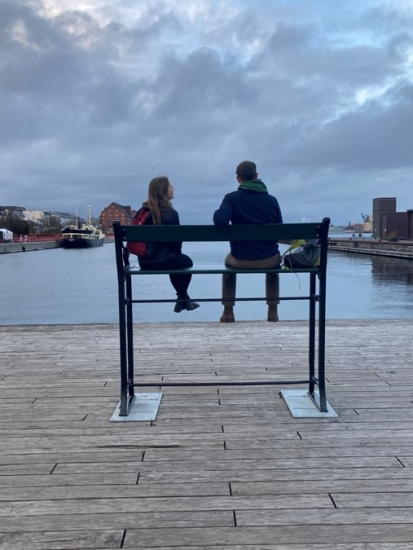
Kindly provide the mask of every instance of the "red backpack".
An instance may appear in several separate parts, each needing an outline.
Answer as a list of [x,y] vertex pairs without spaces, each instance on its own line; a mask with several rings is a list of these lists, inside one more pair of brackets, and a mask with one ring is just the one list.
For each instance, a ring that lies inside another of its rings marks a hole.
[[[134,254],[138,256],[145,256],[147,253],[147,242],[129,242],[127,245],[127,249],[129,253]],[[146,207],[142,207],[135,215],[132,221],[132,225],[142,225],[146,224],[150,215],[151,211]]]

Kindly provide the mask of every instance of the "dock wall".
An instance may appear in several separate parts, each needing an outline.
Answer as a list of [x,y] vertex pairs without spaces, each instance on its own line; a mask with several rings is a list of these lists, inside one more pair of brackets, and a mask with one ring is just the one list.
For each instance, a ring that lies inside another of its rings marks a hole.
[[40,241],[38,242],[10,243],[0,243],[0,254],[19,252],[25,252],[37,250],[49,249],[60,248],[61,246],[60,241]]
[[390,257],[413,260],[413,241],[397,241],[393,242],[389,241],[383,241],[375,239],[363,238],[352,238],[348,239],[334,238],[330,238],[328,242],[329,252],[342,252]]

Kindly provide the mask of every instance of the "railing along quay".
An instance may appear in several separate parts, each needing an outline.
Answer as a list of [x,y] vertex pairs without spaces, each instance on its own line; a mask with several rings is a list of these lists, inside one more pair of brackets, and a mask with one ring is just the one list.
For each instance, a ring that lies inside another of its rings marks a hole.
[[328,238],[328,249],[330,253],[334,251],[381,256],[383,256],[413,260],[413,241],[386,241],[370,238],[362,238],[352,238],[348,239],[340,238]]

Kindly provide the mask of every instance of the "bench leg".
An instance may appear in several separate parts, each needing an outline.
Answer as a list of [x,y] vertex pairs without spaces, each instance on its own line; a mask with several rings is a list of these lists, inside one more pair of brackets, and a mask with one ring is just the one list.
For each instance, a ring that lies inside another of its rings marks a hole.
[[314,380],[315,376],[315,334],[316,312],[316,304],[315,300],[316,290],[316,275],[312,273],[310,275],[310,287],[309,292],[310,296],[309,307],[309,381],[310,379],[309,387],[309,391],[310,395],[314,395],[315,384]]
[[130,275],[126,279],[126,311],[127,333],[127,348],[128,370],[128,386],[129,398],[130,402],[133,402],[135,394],[134,393],[134,348],[133,325],[132,283]]
[[327,405],[325,383],[325,301],[326,291],[325,278],[320,277],[319,286],[318,309],[319,313],[318,320],[318,387],[318,394],[315,393],[315,354],[316,328],[316,279],[317,275],[312,273],[310,276],[310,281],[309,330],[309,373],[310,377],[309,390],[309,396],[320,411],[321,412],[328,412]]
[[120,398],[120,407],[119,416],[128,416],[131,407],[134,401],[134,388],[133,384],[134,378],[133,337],[132,297],[132,289],[130,276],[124,276],[122,280],[118,282],[119,302],[119,328],[120,350],[120,373],[121,377]]
[[125,296],[125,283],[124,280],[119,282],[118,288],[119,296],[119,329],[120,351],[120,375],[121,380],[120,393],[120,416],[127,416],[129,407],[128,406],[128,402],[127,385],[128,381],[127,370],[127,350],[126,327]]
[[326,388],[325,385],[325,339],[326,317],[326,273],[319,273],[319,286],[320,290],[319,307],[319,322],[318,365],[319,392],[320,398],[320,412],[327,412]]

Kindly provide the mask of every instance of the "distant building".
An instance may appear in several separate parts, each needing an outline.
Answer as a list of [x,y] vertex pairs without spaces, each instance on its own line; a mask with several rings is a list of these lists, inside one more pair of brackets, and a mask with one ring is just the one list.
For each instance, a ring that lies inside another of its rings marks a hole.
[[45,216],[43,211],[24,210],[22,213],[24,219],[28,221],[36,222],[43,221]]
[[413,240],[413,209],[409,209],[408,211],[407,209],[407,237],[409,240]]
[[[387,197],[385,198],[377,198],[373,199],[373,237],[381,239],[399,238],[404,239],[413,237],[413,235],[408,233],[408,227],[409,213],[413,211],[401,212],[396,212],[396,197]],[[411,226],[410,233],[412,233],[413,225],[412,220],[412,216],[410,213],[410,222]]]
[[4,205],[6,206],[0,206],[0,212],[4,213],[4,215],[13,215],[16,213],[22,213],[22,212],[27,209],[24,207],[14,206],[10,206]]
[[362,229],[363,232],[366,233],[371,233],[373,229],[372,224],[372,220],[371,215],[364,214],[362,213],[361,215],[363,220]]
[[104,232],[107,234],[111,234],[113,231],[112,225],[113,221],[117,220],[123,225],[130,224],[132,219],[133,213],[130,206],[124,206],[114,202],[113,201],[110,205],[103,209],[100,215],[99,220]]
[[363,224],[363,232],[367,233],[371,233],[372,231],[373,226],[372,221],[371,219],[367,219]]
[[74,224],[76,220],[76,214],[65,212],[57,211],[53,211],[52,214],[54,216],[60,218],[60,223],[64,226],[72,224]]

